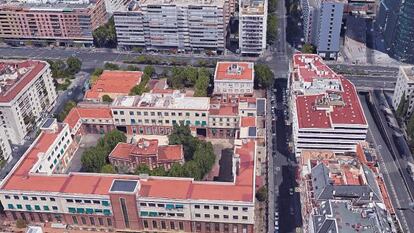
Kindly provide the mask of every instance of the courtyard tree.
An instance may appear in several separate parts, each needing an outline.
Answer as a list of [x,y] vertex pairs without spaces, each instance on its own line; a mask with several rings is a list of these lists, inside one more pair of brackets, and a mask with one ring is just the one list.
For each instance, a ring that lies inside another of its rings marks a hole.
[[270,68],[266,65],[264,64],[256,64],[254,67],[255,72],[254,83],[256,89],[265,89],[271,87],[273,83],[274,79],[274,75]]

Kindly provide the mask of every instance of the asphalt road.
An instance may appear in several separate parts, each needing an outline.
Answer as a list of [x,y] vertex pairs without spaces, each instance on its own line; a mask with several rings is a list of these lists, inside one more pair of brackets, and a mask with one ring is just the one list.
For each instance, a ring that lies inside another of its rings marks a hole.
[[[396,209],[400,207],[407,207],[411,201],[410,196],[402,178],[398,167],[394,160],[392,155],[385,142],[383,136],[380,131],[377,124],[374,119],[370,110],[368,107],[367,100],[365,96],[360,96],[361,101],[363,109],[367,119],[369,127],[368,133],[367,140],[373,144],[377,150],[377,152],[379,163],[379,167],[382,174],[390,196],[393,205]],[[414,218],[414,213],[409,211],[404,211],[396,210],[396,214],[405,233],[406,232],[414,232],[414,222],[412,221]]]

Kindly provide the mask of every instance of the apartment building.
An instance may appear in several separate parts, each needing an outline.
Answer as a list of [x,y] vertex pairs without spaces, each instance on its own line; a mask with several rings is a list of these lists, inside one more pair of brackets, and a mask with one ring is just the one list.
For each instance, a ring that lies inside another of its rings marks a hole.
[[[362,229],[374,229],[378,232],[396,232],[396,229],[390,217],[394,211],[388,196],[387,191],[380,175],[375,167],[370,168],[363,161],[367,160],[353,154],[337,155],[331,151],[308,150],[302,152],[299,166],[300,194],[302,206],[303,230],[308,233],[325,232],[333,231],[334,232],[358,232]],[[327,231],[321,229],[328,229]]]
[[208,112],[210,104],[210,98],[206,97],[188,97],[178,91],[171,93],[164,94],[156,93],[145,93],[141,96],[127,96],[119,97],[112,102],[111,109],[114,123],[118,129],[129,134],[157,134],[166,135],[170,133],[174,124],[184,124],[190,126],[197,134],[206,135],[206,128],[208,124]]
[[105,0],[104,2],[105,4],[106,12],[111,15],[115,12],[118,11],[122,11],[127,9],[129,4],[130,4],[131,0]]
[[256,141],[247,139],[243,140],[236,139],[233,158],[235,162],[232,169],[234,178],[232,182],[196,181],[190,178],[156,177],[113,174],[75,173],[61,174],[38,172],[32,167],[40,165],[41,154],[49,152],[61,138],[68,135],[67,124],[57,124],[59,126],[53,130],[43,130],[37,139],[22,157],[0,185],[0,199],[8,219],[14,221],[18,219],[23,219],[31,223],[44,222],[57,222],[79,227],[83,229],[94,228],[101,230],[134,231],[163,231],[200,232],[237,232],[248,233],[253,232],[254,219],[255,187],[255,161]]
[[105,7],[104,0],[99,0],[94,3],[78,3],[74,4],[56,3],[43,3],[39,4],[8,1],[0,6],[0,38],[10,43],[21,43],[27,41],[31,41],[35,43],[44,43],[55,42],[59,45],[80,44],[88,46],[92,45],[93,41],[92,35],[92,31],[106,22],[107,18]]
[[303,11],[304,32],[305,42],[316,46],[318,55],[319,55],[325,59],[336,59],[340,48],[340,35],[345,2],[341,0],[331,0],[327,1],[321,0],[302,0],[301,4]]
[[293,133],[293,139],[297,156],[299,156],[301,151],[310,149],[323,150],[330,150],[336,153],[355,152],[357,143],[365,141],[368,125],[355,88],[351,82],[342,76],[338,75],[325,64],[320,56],[311,54],[295,54],[293,57],[293,65],[290,80],[290,84]]
[[195,51],[215,51],[219,53],[224,52],[226,32],[228,21],[226,18],[227,6],[224,0],[209,0],[195,1],[173,0],[146,0],[136,2],[130,5],[128,9],[124,11],[119,11],[114,13],[115,24],[119,47],[125,48],[142,47],[151,50]]
[[99,77],[92,85],[91,89],[85,92],[84,100],[96,102],[102,102],[102,96],[106,95],[113,99],[119,96],[123,96],[129,94],[132,88],[140,83],[143,72],[139,71],[117,71],[105,70]]
[[263,54],[266,48],[267,17],[267,1],[257,0],[239,0],[239,47],[241,55],[257,56]]
[[147,139],[141,138],[135,143],[119,143],[111,152],[108,157],[111,164],[118,168],[118,171],[132,172],[133,173],[138,166],[143,165],[147,165],[151,170],[158,167],[162,167],[166,170],[169,170],[173,164],[184,164],[184,154],[182,145],[159,145],[158,139]]
[[12,151],[10,143],[8,139],[5,134],[4,130],[1,126],[0,128],[0,161],[10,161],[12,158]]
[[214,94],[225,95],[253,95],[254,87],[254,64],[249,62],[218,62],[216,66],[214,77]]
[[54,107],[57,96],[48,63],[41,61],[28,60],[24,61],[20,60],[4,60],[0,62],[0,80],[2,81],[0,87],[0,117],[5,137],[2,141],[9,140],[14,144],[20,144],[28,132],[35,129],[45,115]]
[[[414,66],[400,66],[396,85],[394,91],[392,100],[394,109],[397,110],[401,107],[401,112],[404,117],[410,117],[413,112],[413,108],[414,106],[413,101],[414,101],[413,97],[414,93],[413,94],[414,86]],[[405,101],[402,104],[401,101]]]

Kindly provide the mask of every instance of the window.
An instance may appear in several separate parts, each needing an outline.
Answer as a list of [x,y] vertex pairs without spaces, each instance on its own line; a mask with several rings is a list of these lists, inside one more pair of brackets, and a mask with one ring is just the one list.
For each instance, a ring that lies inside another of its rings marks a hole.
[[148,203],[148,206],[153,207],[157,206],[156,205],[155,203]]
[[98,221],[99,225],[102,225],[100,226],[104,225],[103,220],[102,218],[98,218]]
[[124,111],[120,111],[120,115],[124,115]]
[[170,229],[174,230],[175,229],[175,225],[173,221],[171,221],[170,224]]
[[13,196],[15,200],[19,200],[19,196],[15,195]]
[[228,210],[228,207],[227,206],[223,206],[223,210]]
[[184,217],[184,214],[182,213],[177,213],[177,217]]
[[201,115],[199,113],[195,113],[195,116],[198,117]]
[[107,218],[107,224],[108,226],[112,226],[112,220],[109,218]]
[[225,219],[228,219],[230,217],[227,215],[223,215],[224,220]]
[[130,227],[129,220],[128,212],[127,211],[126,202],[125,198],[120,198],[121,210],[122,210],[125,226],[127,228],[129,228]]
[[50,198],[50,201],[55,202],[56,201],[55,198]]
[[13,204],[8,204],[8,209],[14,209],[14,208]]
[[82,224],[86,225],[84,224],[86,224],[86,220],[85,217],[81,216],[81,220]]
[[36,201],[37,201],[37,197],[32,197],[31,200]]
[[148,228],[148,221],[147,220],[143,220],[143,224],[144,228]]
[[66,199],[66,202],[71,203],[73,203],[73,200],[71,199]]
[[73,223],[76,225],[78,224],[78,220],[76,216],[72,216]]
[[140,206],[144,206],[144,207],[148,205],[145,203],[140,203]]
[[209,206],[208,205],[204,205],[204,209],[209,209]]
[[40,197],[40,200],[45,201],[46,201],[46,197]]
[[98,200],[93,200],[93,202],[92,200],[93,204],[100,204],[100,201]]
[[219,210],[219,206],[213,206],[214,210]]
[[5,195],[5,199],[10,199],[10,196],[9,195]]
[[151,116],[155,116],[155,112],[151,112],[151,114],[150,112]]
[[217,219],[219,218],[219,215],[215,214],[214,213],[214,218]]
[[165,207],[165,205],[163,204],[157,204],[158,207]]
[[102,205],[105,206],[109,206],[109,202],[107,201],[102,201]]
[[152,222],[153,228],[157,228],[157,223],[154,219]]
[[32,210],[31,206],[29,205],[25,205],[26,209],[30,211],[31,210]]
[[210,214],[205,214],[204,217],[206,218],[210,218]]
[[219,232],[220,231],[220,227],[219,223],[215,223],[214,226],[216,232]]
[[200,114],[204,117],[206,116],[206,113],[204,113]]
[[113,111],[114,116],[115,115],[118,115],[118,111]]
[[162,229],[166,229],[166,226],[165,221],[161,221],[161,227]]
[[200,214],[196,213],[195,216],[196,218],[200,218],[202,216]]
[[43,206],[43,208],[45,211],[49,211],[50,210],[48,206]]
[[90,204],[91,202],[91,200],[84,200],[84,203]]
[[82,203],[82,200],[76,199],[75,202],[78,203]]
[[245,213],[246,211],[247,213],[248,209],[247,207],[243,207],[242,209]]
[[144,112],[144,116],[148,116],[148,112]]
[[56,206],[52,206],[52,210],[58,210],[58,207]]
[[195,209],[200,209],[200,205],[195,205]]
[[95,225],[95,219],[93,217],[89,217],[90,223],[91,225]]
[[134,112],[132,111],[129,112],[130,115],[134,115]]
[[16,207],[18,209],[22,209],[22,205],[21,204],[17,204]]
[[238,211],[238,207],[233,207],[233,211]]
[[243,221],[244,220],[248,220],[248,217],[246,216],[242,216]]
[[237,220],[238,218],[237,214],[236,216],[235,214],[233,217],[234,220]]
[[201,231],[201,223],[197,222],[196,223],[196,231],[199,232]]

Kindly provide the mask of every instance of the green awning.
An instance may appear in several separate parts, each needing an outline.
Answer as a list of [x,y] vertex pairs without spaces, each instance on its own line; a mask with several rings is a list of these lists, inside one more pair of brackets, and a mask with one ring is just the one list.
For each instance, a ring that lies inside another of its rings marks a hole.
[[146,211],[141,211],[140,214],[142,216],[147,216],[150,214]]
[[166,209],[170,209],[168,210],[173,209],[174,209],[174,205],[172,204],[166,204]]
[[78,213],[84,213],[85,211],[85,209],[83,208],[77,208],[76,211]]
[[93,209],[89,208],[86,208],[86,214],[93,214]]
[[111,215],[111,211],[108,209],[104,209],[103,211],[104,215]]
[[158,216],[158,213],[156,212],[149,212],[149,216],[152,217]]
[[69,213],[76,213],[76,209],[71,207],[68,208]]

